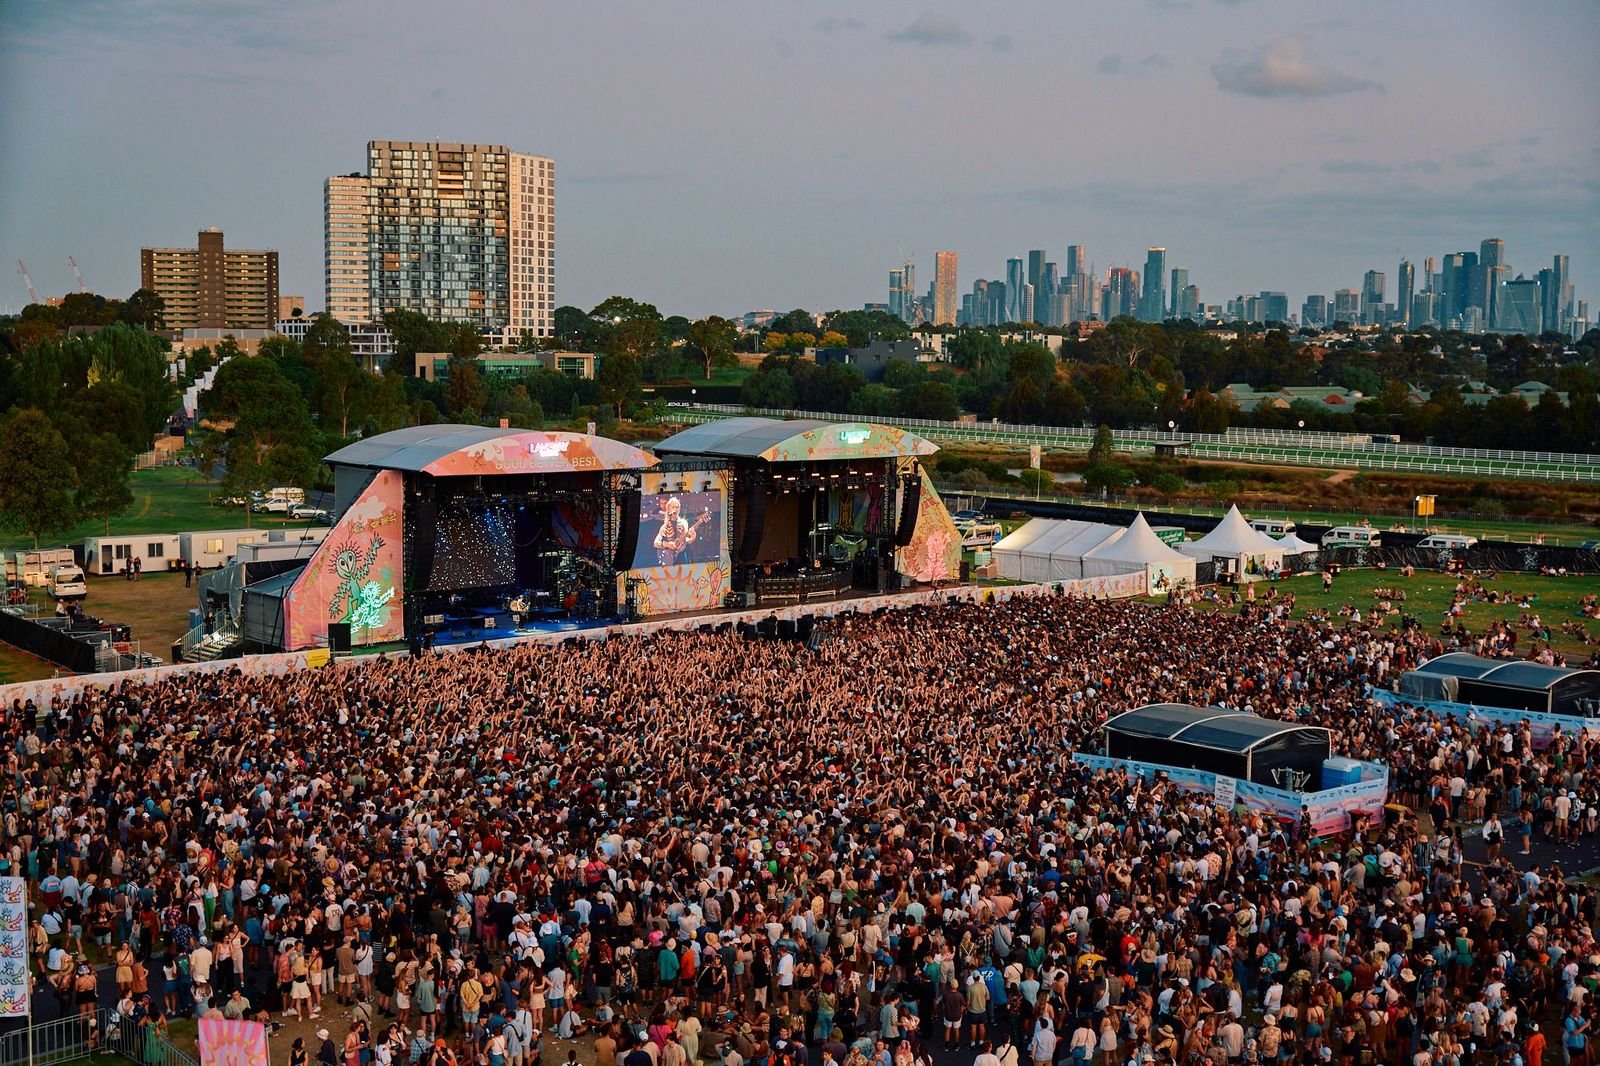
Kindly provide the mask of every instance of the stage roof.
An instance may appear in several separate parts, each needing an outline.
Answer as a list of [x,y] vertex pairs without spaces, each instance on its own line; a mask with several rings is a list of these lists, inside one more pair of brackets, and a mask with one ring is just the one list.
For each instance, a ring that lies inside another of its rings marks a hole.
[[1247,712],[1219,707],[1204,708],[1178,704],[1153,704],[1127,711],[1108,720],[1104,728],[1128,734],[1174,740],[1214,749],[1244,753],[1266,741],[1290,732],[1314,732],[1326,735],[1327,730],[1286,721],[1266,719]]
[[735,417],[695,425],[661,442],[655,449],[658,453],[706,455],[731,458],[760,459],[775,463],[851,459],[876,459],[932,455],[939,448],[918,434],[885,425],[863,422],[835,422],[816,420],[785,420],[756,417]]
[[1527,660],[1490,659],[1460,652],[1441,655],[1406,673],[1474,680],[1528,690],[1541,691],[1548,690],[1563,679],[1577,674],[1593,672],[1577,668],[1560,667]]
[[498,428],[449,424],[403,428],[357,441],[326,457],[328,464],[425,473],[436,476],[519,474],[545,474],[644,469],[655,465],[658,461],[647,452],[619,441],[591,435],[560,431],[510,431]]

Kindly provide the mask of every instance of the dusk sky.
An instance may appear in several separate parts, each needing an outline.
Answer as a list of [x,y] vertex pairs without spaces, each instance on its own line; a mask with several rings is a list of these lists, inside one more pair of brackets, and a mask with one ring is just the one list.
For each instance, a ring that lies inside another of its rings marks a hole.
[[1532,275],[1558,252],[1569,254],[1578,297],[1600,300],[1600,5],[1591,0],[1293,3],[1280,0],[1037,0],[990,5],[633,2],[499,3],[404,0],[0,0],[0,311],[25,303],[19,255],[44,295],[71,291],[70,253],[96,291],[123,297],[137,286],[140,245],[193,245],[197,229],[220,226],[230,246],[279,249],[283,289],[322,307],[322,179],[363,169],[368,139],[478,141],[554,157],[557,165],[557,303],[588,307],[615,293],[655,302],[665,314],[736,314],[758,307],[828,309],[884,300],[888,270],[910,255],[925,290],[937,248],[959,252],[961,290],[1038,246],[1061,262],[1067,243],[1085,243],[1094,266],[1142,265],[1146,245],[1164,244],[1211,304],[1261,289],[1285,290],[1296,313],[1305,293],[1360,287],[1363,270],[1384,270],[1393,299],[1397,261],[1477,248],[1483,237],[1503,237],[1512,271]]

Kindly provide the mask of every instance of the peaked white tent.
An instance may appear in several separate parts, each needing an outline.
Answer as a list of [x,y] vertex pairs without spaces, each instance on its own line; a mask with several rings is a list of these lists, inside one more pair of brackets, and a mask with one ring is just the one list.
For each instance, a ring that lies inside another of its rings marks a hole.
[[1035,518],[997,543],[992,551],[1001,576],[1011,580],[1035,582],[1075,580],[1083,576],[1082,558],[1085,552],[1112,537],[1120,537],[1124,531],[1114,526],[1081,521]]
[[1089,577],[1144,572],[1147,578],[1147,588],[1152,592],[1166,591],[1179,581],[1194,585],[1196,561],[1171,548],[1156,535],[1141,512],[1120,537],[1103,542],[1086,553],[1083,560],[1084,577]]
[[1296,534],[1291,532],[1278,540],[1278,546],[1283,552],[1285,556],[1298,555],[1319,551],[1319,545],[1299,539]]
[[1239,511],[1237,505],[1233,505],[1217,526],[1200,539],[1182,545],[1180,549],[1183,553],[1199,561],[1216,559],[1230,561],[1239,574],[1257,573],[1281,567],[1284,551],[1280,543],[1251,527]]

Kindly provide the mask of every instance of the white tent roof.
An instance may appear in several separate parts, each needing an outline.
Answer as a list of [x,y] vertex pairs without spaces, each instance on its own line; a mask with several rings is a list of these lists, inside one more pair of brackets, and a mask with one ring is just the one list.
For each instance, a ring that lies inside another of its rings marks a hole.
[[1191,554],[1224,556],[1241,555],[1281,554],[1285,549],[1278,542],[1251,527],[1239,511],[1237,505],[1233,505],[1217,526],[1201,538],[1186,545]]
[[1291,532],[1277,541],[1278,547],[1286,554],[1300,554],[1319,550],[1318,545],[1304,541]]
[[1105,541],[1085,553],[1086,557],[1112,561],[1143,564],[1188,561],[1187,557],[1171,548],[1156,535],[1141,512],[1120,537]]

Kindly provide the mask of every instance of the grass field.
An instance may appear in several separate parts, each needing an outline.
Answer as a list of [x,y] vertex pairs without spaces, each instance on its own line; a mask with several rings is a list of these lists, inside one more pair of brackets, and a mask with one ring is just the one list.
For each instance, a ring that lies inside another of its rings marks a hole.
[[[197,471],[189,467],[163,467],[134,472],[129,482],[134,501],[130,509],[110,520],[111,534],[170,533],[214,529],[299,527],[306,523],[274,515],[246,514],[242,507],[223,507],[213,503],[218,491],[215,483],[201,480]],[[41,546],[80,545],[86,538],[103,535],[106,527],[100,520],[81,524],[41,542]],[[0,533],[0,551],[9,552],[33,547],[32,537]]]
[[[1592,639],[1600,636],[1600,620],[1580,619],[1577,606],[1582,596],[1600,594],[1600,575],[1562,578],[1520,574],[1503,574],[1485,585],[1504,594],[1532,594],[1538,598],[1531,607],[1473,601],[1463,608],[1462,623],[1473,633],[1481,633],[1495,620],[1504,620],[1515,625],[1525,610],[1538,615],[1551,634],[1551,647],[1566,654],[1570,662],[1588,657],[1595,649],[1560,631],[1562,622],[1581,621]],[[1379,587],[1402,589],[1408,594],[1401,610],[1419,619],[1429,633],[1437,632],[1450,604],[1458,580],[1444,575],[1420,572],[1408,580],[1391,568],[1386,571],[1346,570],[1337,577],[1330,592],[1324,594],[1317,573],[1284,579],[1278,586],[1296,593],[1295,618],[1300,619],[1313,610],[1338,607],[1347,603],[1366,609],[1377,603],[1372,591]],[[1519,629],[1519,650],[1526,647],[1529,634],[1525,628]],[[1265,592],[1265,586],[1257,584],[1258,596]]]
[[[185,586],[182,574],[161,572],[144,575],[135,583],[120,577],[101,577],[86,575],[89,591],[84,607],[87,612],[106,621],[130,625],[133,640],[139,643],[143,652],[170,662],[172,642],[182,636],[187,629],[187,610],[197,604],[195,589]],[[53,677],[60,667],[0,642],[0,684]],[[53,611],[53,602],[40,590],[34,590],[33,597],[45,612]]]

